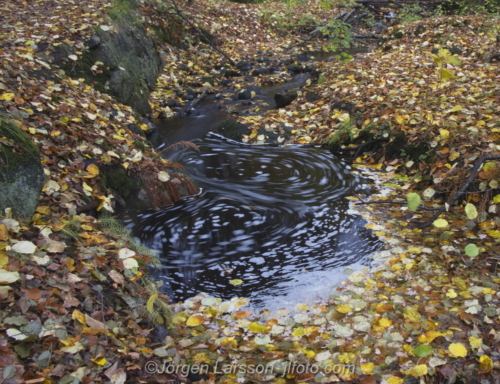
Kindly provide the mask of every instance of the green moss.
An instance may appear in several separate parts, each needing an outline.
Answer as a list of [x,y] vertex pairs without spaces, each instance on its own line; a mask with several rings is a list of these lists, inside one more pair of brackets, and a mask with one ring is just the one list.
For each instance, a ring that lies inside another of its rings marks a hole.
[[13,122],[5,115],[0,113],[0,138],[5,138],[3,143],[0,143],[0,158],[4,166],[4,170],[12,170],[18,167],[29,163],[39,157],[39,150],[32,142],[30,138]]
[[5,114],[0,112],[0,212],[7,208],[12,208],[13,212],[16,217],[31,217],[38,202],[40,192],[45,180],[43,169],[39,160],[39,151],[28,136],[12,121]]
[[135,141],[134,144],[134,146],[138,149],[142,151],[145,151],[146,149],[146,144],[142,141]]
[[106,186],[114,190],[121,196],[125,198],[129,196],[134,188],[133,183],[127,174],[125,169],[121,167],[113,167],[110,169],[104,170],[104,174],[106,179]]
[[393,158],[400,157],[402,154],[403,149],[406,145],[407,144],[407,140],[406,136],[403,132],[399,132],[395,135],[394,140],[392,140],[386,147],[385,152],[388,158]]

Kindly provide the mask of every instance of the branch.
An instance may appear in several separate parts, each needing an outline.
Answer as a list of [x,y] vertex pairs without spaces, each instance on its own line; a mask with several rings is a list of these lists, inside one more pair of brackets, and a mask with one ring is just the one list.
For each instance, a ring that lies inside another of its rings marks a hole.
[[439,209],[433,217],[428,221],[418,225],[418,228],[422,229],[428,226],[434,222],[447,208],[447,206],[450,207],[464,194],[471,183],[474,179],[481,166],[485,161],[492,160],[500,160],[500,155],[491,155],[487,156],[484,156],[477,160],[474,165],[472,169],[471,173],[459,191],[450,198],[445,206]]
[[200,95],[199,97],[194,100],[194,101],[183,108],[182,111],[187,115],[189,115],[191,113],[191,109],[196,107],[198,103],[202,100],[203,100],[207,93],[207,92],[206,88]]

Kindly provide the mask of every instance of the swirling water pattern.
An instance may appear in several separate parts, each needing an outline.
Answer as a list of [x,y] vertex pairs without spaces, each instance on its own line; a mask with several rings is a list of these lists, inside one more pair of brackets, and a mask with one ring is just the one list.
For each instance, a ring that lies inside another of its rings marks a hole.
[[[211,135],[195,141],[201,152],[188,148],[174,153],[168,158],[182,163],[203,190],[201,195],[160,211],[130,214],[129,227],[143,243],[160,251],[163,267],[157,276],[166,282],[167,292],[180,301],[201,292],[224,298],[236,296],[252,298],[254,304],[265,304],[266,298],[292,294],[302,277],[316,271],[328,271],[360,261],[380,247],[379,241],[364,227],[366,223],[360,216],[350,213],[346,196],[352,195],[363,182],[356,176],[349,173],[350,167],[336,158],[327,150],[309,147],[259,147],[233,144]],[[229,283],[233,279],[241,279],[244,283],[236,287]]]

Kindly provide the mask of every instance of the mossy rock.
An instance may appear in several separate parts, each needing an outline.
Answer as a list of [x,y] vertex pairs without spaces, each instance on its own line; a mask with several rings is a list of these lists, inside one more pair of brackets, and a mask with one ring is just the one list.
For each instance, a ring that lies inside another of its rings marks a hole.
[[120,166],[111,166],[109,167],[104,167],[101,178],[101,184],[105,187],[110,188],[117,192],[124,199],[130,196],[134,192],[138,190],[141,186],[137,179],[133,179],[129,176],[124,168]]
[[31,217],[35,211],[45,179],[43,170],[39,158],[39,151],[28,136],[13,122],[4,114],[0,113],[0,212],[3,213],[6,208],[12,208],[14,217]]
[[386,146],[385,151],[387,158],[391,159],[395,158],[400,157],[403,151],[403,150],[407,143],[407,138],[405,134],[401,132],[399,132],[395,135],[394,140],[393,140]]
[[232,118],[230,118],[222,122],[213,132],[221,135],[229,139],[237,141],[241,141],[243,134],[247,134],[251,133],[248,128],[248,125],[243,124]]

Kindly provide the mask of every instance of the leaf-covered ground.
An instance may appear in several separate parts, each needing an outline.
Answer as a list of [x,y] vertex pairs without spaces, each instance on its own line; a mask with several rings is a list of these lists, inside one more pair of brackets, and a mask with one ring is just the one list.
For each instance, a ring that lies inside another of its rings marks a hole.
[[[75,61],[94,28],[113,27],[105,15],[110,2],[85,0],[78,2],[6,2],[1,5],[0,102],[3,109],[39,146],[47,180],[37,212],[30,222],[6,218],[0,225],[0,370],[4,383],[152,382],[164,383],[171,379],[197,381],[199,376],[161,372],[164,361],[179,367],[210,367],[205,382],[337,382],[384,383],[453,382],[457,377],[468,383],[494,383],[500,375],[500,303],[498,190],[499,164],[486,162],[473,185],[477,190],[442,216],[446,221],[419,230],[412,223],[429,219],[434,212],[408,210],[405,194],[417,191],[426,207],[440,206],[464,182],[474,161],[484,155],[500,155],[500,72],[498,64],[489,60],[497,51],[498,18],[482,17],[429,19],[400,28],[404,37],[394,40],[393,29],[387,32],[388,41],[380,48],[356,60],[318,63],[321,85],[312,80],[306,88],[321,97],[309,103],[301,96],[289,107],[259,115],[257,100],[254,115],[237,117],[254,125],[288,123],[296,127],[293,143],[330,142],[339,148],[378,138],[391,138],[383,151],[356,158],[359,171],[369,170],[381,188],[370,200],[396,201],[403,204],[356,205],[377,235],[386,239],[386,249],[374,256],[380,264],[371,271],[357,271],[323,303],[314,306],[298,305],[293,313],[252,313],[245,309],[244,298],[225,302],[205,296],[172,306],[173,315],[166,308],[167,299],[142,275],[151,258],[115,226],[79,212],[89,201],[98,201],[100,210],[111,210],[112,195],[99,183],[102,166],[121,166],[129,172],[148,172],[163,182],[166,164],[150,149],[133,145],[142,138],[126,128],[139,120],[131,110],[81,81],[66,76],[36,52],[45,43],[71,45],[75,53],[66,59]],[[266,54],[275,65],[289,54],[284,48],[300,41],[283,24],[297,22],[307,13],[321,22],[336,13],[314,2],[292,8],[284,4],[251,5],[197,1],[185,12],[219,38],[219,46],[236,62]],[[212,93],[227,89],[217,83],[223,74],[213,66],[227,66],[222,56],[202,45],[184,51],[165,46],[168,62],[150,101],[158,114],[173,113],[163,102],[178,98],[175,90],[184,91],[188,82],[204,82],[203,77],[217,78],[216,85],[204,85]],[[256,77],[254,83],[262,84],[287,80],[288,74],[275,73]],[[236,76],[231,85],[235,91],[248,85],[248,77]],[[476,245],[480,254],[472,259],[464,251],[468,244]],[[337,102],[352,103],[355,109],[339,111]],[[157,374],[146,369],[148,363],[161,369]],[[250,128],[247,140],[266,141],[253,136]],[[168,335],[160,325],[168,321]],[[312,42],[305,50],[318,49]]]

